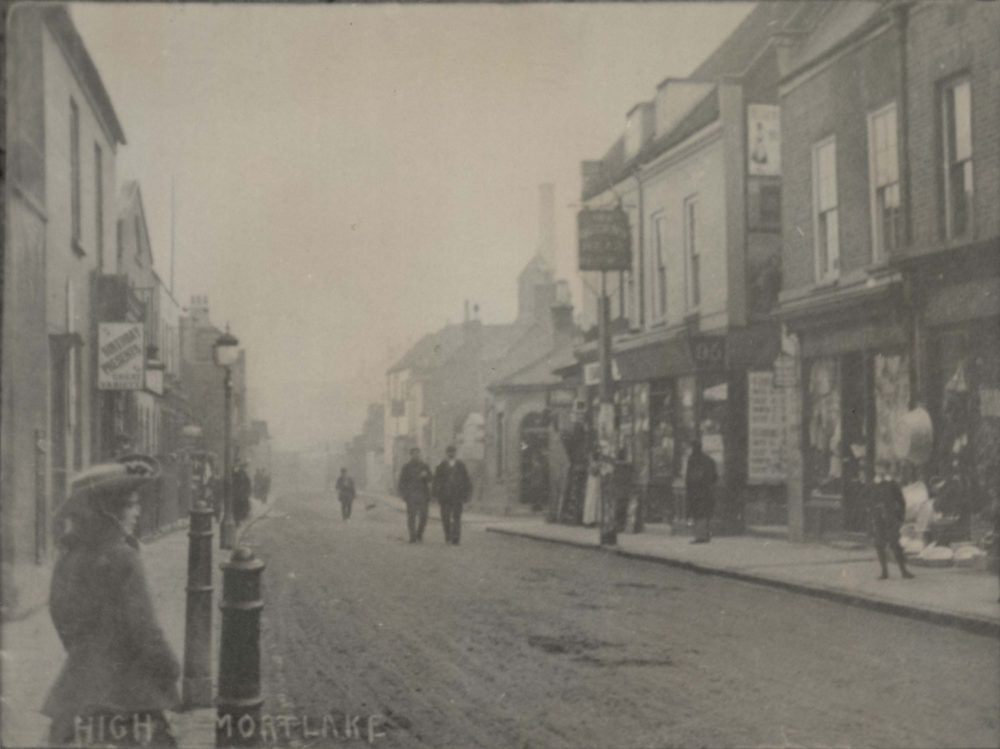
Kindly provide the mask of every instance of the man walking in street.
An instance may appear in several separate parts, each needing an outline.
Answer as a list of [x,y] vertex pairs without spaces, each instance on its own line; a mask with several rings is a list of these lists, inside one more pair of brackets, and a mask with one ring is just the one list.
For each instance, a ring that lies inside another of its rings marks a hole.
[[429,466],[421,460],[421,454],[419,448],[413,448],[410,452],[410,460],[404,466],[401,472],[398,484],[399,493],[406,503],[407,509],[407,525],[409,533],[409,543],[416,543],[421,541],[427,521],[430,496],[430,486],[432,478]]
[[458,545],[460,541],[460,527],[463,505],[470,498],[472,491],[471,479],[464,463],[456,458],[456,448],[449,445],[446,451],[446,459],[440,463],[435,472],[433,483],[433,494],[438,499],[446,543]]
[[340,475],[336,483],[336,489],[342,509],[342,517],[345,521],[350,519],[353,501],[356,495],[355,485],[353,480],[348,474],[346,468],[342,468]]
[[686,498],[689,515],[695,522],[695,536],[691,543],[708,543],[710,539],[710,525],[714,507],[714,487],[718,479],[718,475],[715,461],[703,452],[700,437],[691,441],[691,453],[688,459],[686,473]]

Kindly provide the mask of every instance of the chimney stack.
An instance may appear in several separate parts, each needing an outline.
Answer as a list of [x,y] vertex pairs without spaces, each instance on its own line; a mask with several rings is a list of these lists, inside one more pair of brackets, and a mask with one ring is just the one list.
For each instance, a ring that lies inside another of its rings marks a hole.
[[554,183],[542,183],[539,189],[539,248],[538,253],[551,269],[555,267],[555,227],[554,204]]

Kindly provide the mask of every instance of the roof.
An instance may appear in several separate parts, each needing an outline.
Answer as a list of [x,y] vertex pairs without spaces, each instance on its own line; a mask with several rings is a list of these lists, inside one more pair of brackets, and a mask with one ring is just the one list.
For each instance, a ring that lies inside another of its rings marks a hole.
[[693,80],[714,81],[722,77],[743,75],[766,46],[774,33],[782,29],[791,18],[801,11],[803,5],[827,5],[827,3],[810,3],[790,2],[786,0],[771,0],[757,3],[753,9],[723,42],[688,76]]
[[607,178],[601,183],[585,185],[583,193],[583,200],[587,200],[596,196],[626,177],[635,166],[648,162],[682,142],[719,118],[720,112],[717,86],[713,88],[691,108],[687,114],[680,118],[676,125],[658,138],[650,141],[629,161],[622,161],[615,170],[613,163],[602,162],[602,172]]
[[788,26],[788,30],[800,34],[791,52],[785,78],[814,63],[857,34],[865,31],[882,21],[884,17],[881,12],[885,6],[885,2],[864,2],[857,0],[843,3],[817,3],[821,8],[808,8],[796,16]]
[[428,369],[443,363],[456,351],[463,345],[464,338],[461,324],[449,324],[436,332],[425,335],[413,346],[386,373],[390,373],[410,369]]
[[113,139],[122,145],[126,143],[124,132],[100,75],[64,4],[52,4],[44,7],[42,11],[44,19],[66,55],[82,79],[82,82],[93,96],[93,100],[101,120],[109,130]]
[[574,345],[572,340],[567,342],[526,365],[520,369],[490,384],[489,389],[496,390],[529,387],[542,387],[561,384],[563,379],[553,372],[558,369],[575,364],[576,360],[573,354]]

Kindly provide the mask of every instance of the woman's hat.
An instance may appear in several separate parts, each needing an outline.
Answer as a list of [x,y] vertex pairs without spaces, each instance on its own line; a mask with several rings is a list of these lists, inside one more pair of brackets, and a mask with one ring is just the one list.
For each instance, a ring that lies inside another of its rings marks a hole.
[[130,454],[119,457],[115,462],[93,465],[76,474],[70,482],[68,497],[59,509],[57,515],[73,514],[89,509],[89,499],[93,497],[121,495],[132,491],[160,476],[160,466],[158,461],[150,456],[139,454]]

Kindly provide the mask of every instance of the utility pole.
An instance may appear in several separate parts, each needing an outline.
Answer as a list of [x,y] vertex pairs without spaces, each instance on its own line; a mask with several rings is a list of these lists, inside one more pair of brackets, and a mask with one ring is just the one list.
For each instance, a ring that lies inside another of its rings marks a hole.
[[599,529],[601,546],[614,546],[617,541],[615,502],[610,470],[606,470],[614,458],[614,421],[613,382],[609,300],[607,292],[607,271],[601,270],[601,291],[599,307],[599,355],[600,367],[598,433],[601,457],[601,507]]

